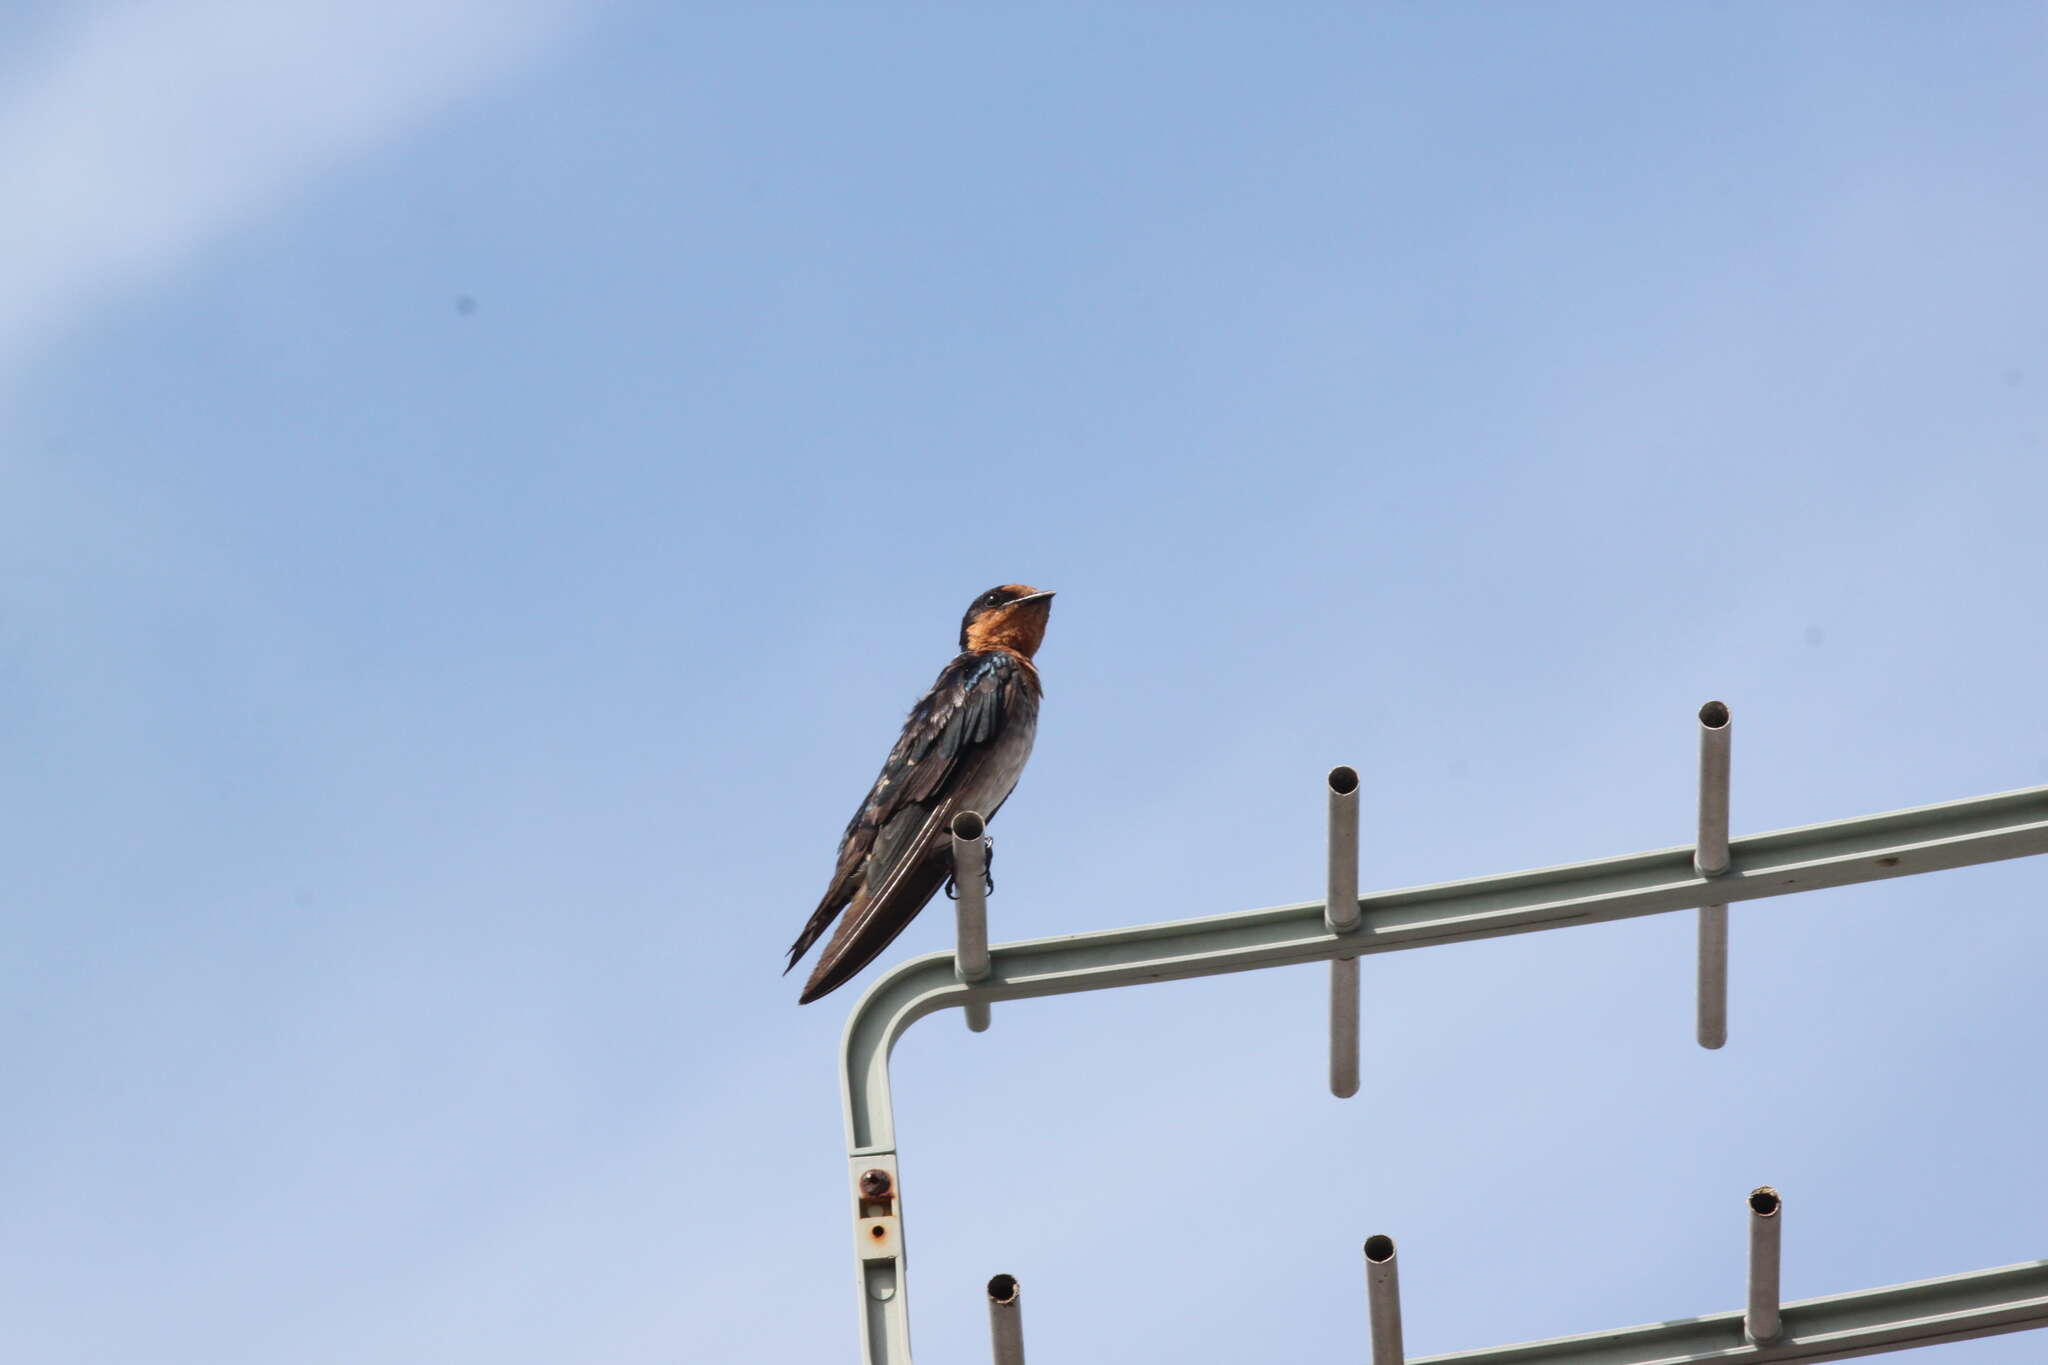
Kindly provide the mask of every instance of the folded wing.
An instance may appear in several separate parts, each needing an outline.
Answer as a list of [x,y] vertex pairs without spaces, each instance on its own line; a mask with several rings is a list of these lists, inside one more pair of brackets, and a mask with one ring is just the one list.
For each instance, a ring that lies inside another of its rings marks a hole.
[[844,834],[832,883],[789,952],[790,968],[838,917],[839,926],[819,959],[800,999],[807,1003],[842,985],[885,949],[944,883],[950,860],[949,827],[954,813],[986,802],[982,815],[991,816],[1014,784],[1035,724],[1038,689],[1030,664],[1004,652],[956,656],[913,710],[873,787]]

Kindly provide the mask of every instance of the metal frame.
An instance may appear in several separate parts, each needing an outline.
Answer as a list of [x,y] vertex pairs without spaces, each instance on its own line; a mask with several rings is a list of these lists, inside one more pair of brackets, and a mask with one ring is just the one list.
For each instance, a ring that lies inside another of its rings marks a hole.
[[[878,979],[855,1008],[842,1037],[841,1083],[854,1198],[864,1358],[871,1365],[910,1365],[908,1307],[888,1061],[893,1045],[915,1021],[943,1009],[1362,956],[1754,900],[2048,853],[2048,786],[1731,839],[1726,870],[1703,876],[1692,846],[1361,896],[1357,928],[1332,930],[1349,917],[1319,901],[1175,922],[1003,944],[990,951],[987,978],[963,983],[954,952],[933,953],[906,961]],[[1897,1345],[1836,1347],[1812,1337],[1869,1332],[1868,1316],[1922,1306],[1917,1332],[1913,1345],[2048,1324],[2048,1269],[2036,1264],[1785,1306],[1783,1335],[1769,1347],[1742,1343],[1743,1313],[1434,1358],[1446,1365],[1506,1365],[1565,1360],[1634,1365],[1674,1359],[1788,1361],[1837,1359]],[[1733,1338],[1686,1346],[1721,1331],[1732,1321]]]
[[1806,1365],[2048,1327],[2048,1261],[2033,1261],[2006,1267],[1784,1304],[1781,1334],[1766,1345],[1745,1339],[1745,1313],[1737,1311],[1502,1347],[1417,1358],[1408,1365],[1680,1365],[1712,1365],[1716,1362],[1742,1362],[1746,1365]]
[[[1746,1310],[1507,1346],[1427,1357],[1406,1365],[1708,1365],[1712,1362],[1815,1362],[1839,1360],[2048,1326],[2048,1260],[1781,1305],[1778,1295],[1783,1198],[1771,1187],[1759,1187],[1746,1197],[1750,1241],[1748,1303]],[[1382,1233],[1366,1240],[1364,1250],[1374,1365],[1404,1365],[1395,1243]]]

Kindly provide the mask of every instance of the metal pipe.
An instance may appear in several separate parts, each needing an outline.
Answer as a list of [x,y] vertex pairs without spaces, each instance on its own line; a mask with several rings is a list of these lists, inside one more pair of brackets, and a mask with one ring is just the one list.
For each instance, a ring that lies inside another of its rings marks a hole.
[[[1328,772],[1328,822],[1325,925],[1333,934],[1355,931],[1361,923],[1358,895],[1359,836],[1358,817],[1359,773],[1349,766],[1339,765]],[[1351,1098],[1359,1091],[1360,1020],[1359,1007],[1360,967],[1355,957],[1333,959],[1330,965],[1330,1041],[1329,1084],[1333,1096]]]
[[1698,918],[1697,1040],[1700,1046],[1709,1050],[1723,1047],[1727,1037],[1726,986],[1729,918],[1726,905],[1701,906]]
[[[951,821],[951,848],[956,905],[957,942],[955,967],[957,979],[965,985],[985,981],[990,973],[986,909],[986,867],[985,822],[978,812],[960,811]],[[990,1011],[986,1001],[969,1000],[963,1008],[969,1030],[983,1032],[990,1026]]]
[[1715,699],[1699,708],[1700,740],[1698,835],[1694,859],[1695,868],[1702,876],[1711,877],[1725,873],[1731,865],[1729,841],[1729,806],[1731,714],[1727,704]]
[[1332,1095],[1340,1099],[1354,1097],[1360,1089],[1360,966],[1357,958],[1341,958],[1330,962],[1330,1050],[1329,1083]]
[[[1726,875],[1731,865],[1729,841],[1729,799],[1731,748],[1731,713],[1726,704],[1715,699],[1699,708],[1700,738],[1698,829],[1694,857],[1694,868],[1703,878]],[[1701,1048],[1717,1049],[1725,1045],[1727,1034],[1727,972],[1728,916],[1726,904],[1711,904],[1700,907],[1698,922],[1696,1037]]]
[[1359,838],[1358,810],[1359,774],[1349,766],[1339,765],[1328,773],[1328,845],[1325,914],[1326,925],[1333,934],[1355,930],[1361,922],[1358,892]]
[[1748,1195],[1750,1241],[1748,1303],[1744,1319],[1745,1336],[1749,1341],[1761,1345],[1776,1341],[1781,1334],[1780,1289],[1782,1199],[1775,1189],[1763,1185]]
[[1395,1243],[1392,1238],[1381,1233],[1367,1238],[1363,1246],[1370,1318],[1370,1330],[1373,1365],[1403,1365],[1404,1355]]
[[987,1286],[994,1365],[1024,1365],[1025,1359],[1021,1326],[1020,1285],[1014,1276],[1000,1273],[989,1280]]

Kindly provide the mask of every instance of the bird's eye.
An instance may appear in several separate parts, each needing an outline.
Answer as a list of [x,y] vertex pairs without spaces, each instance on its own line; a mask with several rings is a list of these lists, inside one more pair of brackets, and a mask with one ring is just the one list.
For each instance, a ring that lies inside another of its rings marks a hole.
[[985,594],[982,600],[983,607],[994,607],[1000,605],[1003,600],[1002,594],[996,591],[992,591]]

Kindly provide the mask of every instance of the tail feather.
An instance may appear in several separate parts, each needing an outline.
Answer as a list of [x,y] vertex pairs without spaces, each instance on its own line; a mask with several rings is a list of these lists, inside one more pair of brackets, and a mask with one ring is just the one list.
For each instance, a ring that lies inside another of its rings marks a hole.
[[843,878],[835,882],[806,923],[798,937],[788,951],[788,959],[783,974],[787,975],[839,914],[852,898],[851,889]]
[[820,957],[798,1003],[810,1003],[843,985],[889,946],[931,898],[945,880],[950,860],[945,857],[927,857],[903,876],[893,878],[881,901],[870,900],[864,887],[851,901],[836,933]]

